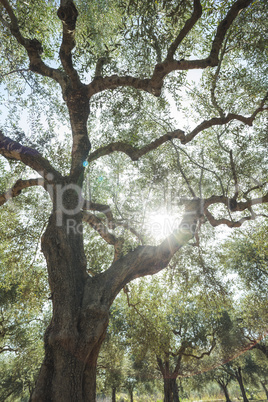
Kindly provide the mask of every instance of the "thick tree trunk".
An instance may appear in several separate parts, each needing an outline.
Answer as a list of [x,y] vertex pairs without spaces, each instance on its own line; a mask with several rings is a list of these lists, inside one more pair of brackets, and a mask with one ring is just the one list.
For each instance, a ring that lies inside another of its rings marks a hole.
[[[62,401],[66,402],[71,401],[75,402],[84,401],[94,402],[96,391],[96,367],[99,350],[105,335],[108,322],[108,313],[109,307],[106,302],[102,301],[102,287],[97,279],[89,277],[86,272],[86,261],[83,249],[83,238],[81,232],[81,214],[67,218],[63,217],[59,226],[57,212],[53,212],[42,240],[42,249],[47,260],[49,280],[53,305],[53,316],[45,335],[45,357],[35,389],[30,401]],[[68,219],[72,219],[71,229]]]
[[243,402],[249,402],[249,400],[248,400],[244,386],[242,375],[242,369],[239,367],[237,371],[237,373],[236,378],[239,384],[243,399]]
[[168,377],[166,378],[164,378],[164,402],[173,402],[173,394],[172,379]]
[[164,378],[164,402],[180,402],[179,398],[178,389],[176,381],[176,378],[168,377],[166,378]]
[[157,359],[158,365],[163,377],[164,383],[164,402],[180,402],[179,398],[177,382],[176,382],[180,365],[181,361],[181,356],[178,358],[175,370],[172,372],[170,369],[169,359],[169,355],[167,353],[166,358],[165,362],[159,357],[157,357]]

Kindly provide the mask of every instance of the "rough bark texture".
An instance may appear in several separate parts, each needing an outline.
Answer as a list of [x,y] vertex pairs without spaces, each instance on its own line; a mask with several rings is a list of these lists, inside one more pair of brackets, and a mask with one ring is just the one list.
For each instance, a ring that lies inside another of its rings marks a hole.
[[[108,306],[100,300],[102,295],[96,292],[98,285],[94,279],[89,277],[86,272],[86,262],[83,249],[82,234],[73,230],[68,230],[68,221],[64,216],[62,226],[57,226],[57,210],[51,216],[48,226],[42,240],[42,249],[46,257],[53,305],[53,316],[45,336],[45,357],[36,386],[35,390],[31,398],[32,401],[95,401],[96,367],[98,352],[105,335],[106,328],[108,323]],[[81,224],[81,215],[71,217],[77,224]]]
[[164,402],[173,402],[173,395],[172,384],[171,379],[167,377],[168,378],[164,378]]
[[158,356],[157,360],[159,368],[163,377],[164,387],[164,402],[179,402],[179,398],[178,389],[176,381],[178,374],[179,366],[180,368],[181,357],[179,357],[177,364],[174,370],[172,371],[170,367],[169,362],[168,360],[164,361],[160,358]]
[[180,402],[179,398],[178,389],[176,381],[176,378],[169,377],[165,377],[167,378],[164,378],[164,402]]

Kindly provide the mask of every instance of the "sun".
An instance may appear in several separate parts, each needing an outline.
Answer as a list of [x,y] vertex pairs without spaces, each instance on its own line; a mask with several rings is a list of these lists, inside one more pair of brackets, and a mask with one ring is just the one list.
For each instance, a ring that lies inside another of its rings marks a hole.
[[172,233],[172,232],[178,228],[179,221],[179,217],[172,214],[168,214],[164,212],[162,213],[158,211],[159,212],[151,213],[149,217],[147,224],[146,230],[150,236],[152,236],[155,240],[159,241],[162,240]]

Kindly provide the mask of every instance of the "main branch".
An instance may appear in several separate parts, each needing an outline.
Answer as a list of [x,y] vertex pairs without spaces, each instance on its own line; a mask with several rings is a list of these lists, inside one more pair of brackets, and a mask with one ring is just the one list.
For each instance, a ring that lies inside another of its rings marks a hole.
[[26,165],[30,167],[40,174],[44,178],[49,181],[53,179],[61,179],[62,177],[58,171],[52,167],[48,160],[43,157],[38,151],[30,147],[26,147],[15,141],[5,136],[0,130],[0,154],[4,156],[7,159],[15,160],[23,162]]
[[237,0],[231,7],[229,11],[227,13],[224,19],[219,23],[215,37],[213,41],[211,50],[209,58],[212,60],[213,64],[218,64],[218,59],[220,50],[222,46],[226,33],[241,10],[249,6],[252,2],[252,0]]
[[76,22],[78,15],[77,9],[72,1],[71,1],[66,4],[60,6],[57,13],[58,16],[62,22],[63,26],[63,35],[62,42],[60,50],[60,58],[65,71],[71,80],[73,87],[79,87],[81,84],[79,77],[76,71],[73,66],[71,50],[75,47],[75,30]]
[[97,211],[103,213],[106,217],[108,221],[109,227],[113,228],[113,222],[114,220],[112,212],[109,206],[108,205],[96,203],[88,200],[84,200],[83,206],[83,210],[88,210]]
[[129,156],[134,161],[138,160],[141,157],[168,141],[176,138],[180,140],[182,144],[186,144],[192,141],[198,134],[211,127],[224,125],[232,121],[239,121],[251,127],[255,119],[258,114],[268,109],[268,107],[264,106],[267,99],[267,94],[262,100],[259,107],[248,117],[242,115],[230,113],[224,117],[214,117],[208,120],[205,120],[198,125],[189,133],[185,135],[184,131],[178,129],[167,133],[160,137],[156,140],[140,148],[134,147],[128,143],[120,142],[111,143],[98,149],[90,154],[87,160],[91,162],[103,156],[108,155],[114,152],[122,152]]
[[104,225],[102,221],[98,217],[93,214],[88,212],[89,211],[84,211],[83,214],[83,221],[89,224],[93,229],[97,231],[102,238],[109,244],[111,245],[115,245],[117,240],[115,236],[110,232],[109,231],[106,225]]
[[108,270],[100,275],[103,276],[103,280],[107,287],[106,291],[108,299],[106,303],[111,304],[114,298],[123,287],[129,282],[136,278],[148,275],[152,275],[160,271],[166,267],[175,253],[192,239],[196,230],[198,220],[200,216],[201,207],[200,200],[192,200],[186,205],[184,215],[178,229],[165,239],[162,243],[157,246],[138,246],[135,250],[130,252],[116,261]]
[[97,159],[102,156],[108,155],[116,151],[122,152],[129,156],[134,162],[144,155],[153,150],[157,148],[164,143],[172,139],[177,138],[182,140],[180,141],[184,141],[184,132],[181,130],[174,130],[173,132],[169,132],[159,138],[151,143],[146,145],[141,148],[133,147],[132,145],[122,142],[116,142],[100,148],[90,154],[87,160],[91,162]]

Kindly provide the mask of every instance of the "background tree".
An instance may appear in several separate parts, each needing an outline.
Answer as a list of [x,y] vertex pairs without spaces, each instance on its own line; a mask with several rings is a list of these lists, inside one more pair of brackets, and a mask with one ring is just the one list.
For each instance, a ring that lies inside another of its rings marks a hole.
[[[50,203],[51,214],[42,239],[42,251],[46,259],[54,315],[45,333],[45,356],[31,400],[95,401],[97,357],[108,325],[110,307],[119,291],[129,282],[138,277],[155,274],[167,266],[176,252],[198,234],[199,227],[206,221],[213,226],[225,225],[233,228],[266,213],[262,205],[268,201],[266,190],[265,135],[266,85],[259,77],[266,71],[267,54],[264,48],[265,1],[238,0],[215,7],[208,1],[180,2],[94,2],[86,3],[61,0],[59,9],[56,2],[31,2],[0,0],[2,30],[1,51],[1,76],[4,82],[2,98],[9,96],[8,109],[3,109],[7,119],[0,133],[0,153],[6,160],[0,168],[7,172],[13,163],[23,167],[9,189],[5,187],[0,197],[1,206],[29,187],[42,187],[46,195],[39,197],[39,205]],[[143,240],[140,233],[167,190],[167,183],[171,186],[173,205],[180,220],[175,231],[161,241]],[[166,118],[172,94],[176,104],[188,109],[188,103],[182,101],[181,86],[187,81],[185,72],[190,69],[205,70],[200,91],[195,90],[188,96],[194,103],[195,122],[178,126],[176,121]],[[88,266],[85,251],[100,250],[104,245],[107,250],[96,263],[96,251],[88,259],[94,262],[94,271]],[[25,202],[18,217],[21,225],[27,215],[43,224],[44,217],[30,215]],[[96,236],[83,237],[83,225],[88,225],[100,238],[96,247]],[[21,133],[23,117],[31,128],[29,133]],[[77,46],[75,52],[75,33],[78,11]],[[137,199],[132,198],[135,182]],[[129,177],[135,178],[128,188]]]
[[[131,332],[131,328],[125,314],[125,301],[123,296],[119,296],[116,301],[111,310],[110,319],[107,335],[100,353],[99,362],[100,368],[105,366],[105,382],[111,382],[110,379],[115,377],[118,385],[117,389],[126,390],[131,400],[133,400],[135,389],[153,395],[157,389],[157,382],[160,377],[153,361],[145,355],[134,354],[131,345],[131,340],[129,335]],[[116,375],[120,369],[120,382]]]
[[217,369],[212,372],[212,378],[217,382],[224,394],[226,401],[227,402],[231,402],[230,396],[229,395],[228,386],[230,383],[232,379],[232,376],[221,369]]
[[126,376],[126,358],[122,345],[117,343],[116,339],[111,339],[111,335],[108,334],[102,349],[99,359],[97,370],[98,370],[98,374],[102,380],[103,383],[101,388],[107,392],[108,389],[110,392],[112,402],[116,402],[116,394],[122,386]]
[[[132,351],[137,360],[141,356],[152,356],[163,378],[165,401],[179,401],[179,396],[176,381],[177,377],[193,375],[209,369],[224,362],[240,352],[245,342],[241,329],[231,318],[226,309],[231,310],[231,300],[226,292],[222,295],[209,292],[206,281],[198,280],[198,288],[195,287],[198,275],[194,270],[194,264],[192,264],[192,272],[188,273],[187,282],[180,281],[178,285],[176,276],[170,284],[167,277],[155,278],[148,283],[144,280],[133,286],[129,286],[125,291],[127,296],[127,306],[124,306],[127,325],[120,334],[128,340]],[[118,298],[116,305],[120,302]]]
[[244,402],[249,402],[248,396],[245,387],[245,379],[247,372],[248,371],[252,371],[252,365],[247,356],[243,356],[239,358],[230,362],[223,366],[224,370],[235,379],[238,383],[241,391],[242,397]]
[[252,348],[261,350],[263,354],[267,356],[267,351],[266,342],[268,313],[267,304],[267,287],[268,283],[267,264],[267,237],[265,234],[267,230],[267,223],[264,221],[257,225],[254,225],[246,230],[239,236],[236,234],[232,236],[224,243],[221,251],[218,255],[220,260],[223,265],[225,274],[233,276],[235,282],[232,287],[236,288],[239,296],[236,301],[237,319],[242,332],[241,336],[251,344]]
[[217,384],[221,391],[221,395],[225,397],[226,402],[230,402],[231,400],[229,390],[229,385],[232,380],[232,376],[226,373],[220,366],[212,370],[198,374],[198,375],[191,378],[191,390],[198,390],[202,396],[202,398],[206,391],[210,397],[218,395],[217,390],[214,395],[212,394],[213,390],[213,385]]

